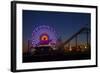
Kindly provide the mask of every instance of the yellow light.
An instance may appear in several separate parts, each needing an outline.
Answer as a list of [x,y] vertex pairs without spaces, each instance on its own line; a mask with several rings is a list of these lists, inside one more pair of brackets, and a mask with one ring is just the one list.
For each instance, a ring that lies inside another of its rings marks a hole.
[[48,36],[45,35],[41,37],[41,40],[48,40]]
[[72,48],[70,48],[69,51],[72,51]]
[[84,47],[87,48],[87,46]]

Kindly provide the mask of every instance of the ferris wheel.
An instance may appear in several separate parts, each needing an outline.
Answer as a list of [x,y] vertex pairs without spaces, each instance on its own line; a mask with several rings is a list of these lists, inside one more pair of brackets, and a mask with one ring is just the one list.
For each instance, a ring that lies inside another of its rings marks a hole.
[[51,43],[56,44],[57,39],[57,35],[55,29],[53,27],[46,25],[39,25],[41,26],[37,26],[33,31],[32,36],[32,45],[36,47],[36,46],[43,45],[50,45],[53,44]]

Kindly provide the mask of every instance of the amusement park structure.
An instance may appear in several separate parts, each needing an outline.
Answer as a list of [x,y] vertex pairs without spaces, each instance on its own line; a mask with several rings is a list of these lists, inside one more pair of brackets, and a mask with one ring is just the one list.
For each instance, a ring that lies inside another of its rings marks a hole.
[[[33,42],[30,40],[28,40],[28,45],[29,53],[30,51],[33,55],[38,54],[52,54],[50,53],[56,54],[54,53],[58,54],[56,53],[61,53],[76,52],[83,52],[90,51],[90,47],[91,49],[90,44],[90,35],[89,37],[90,32],[90,28],[86,27],[84,27],[82,28],[71,36],[71,37],[68,38],[70,39],[66,39],[68,40],[62,42],[61,40],[59,41],[60,40],[56,40],[56,42],[53,42],[51,38],[50,37],[46,32],[41,34],[39,37],[39,41],[34,47],[32,43],[31,47],[30,44]],[[86,38],[85,37],[86,41],[85,39],[85,44],[81,44],[77,43],[81,40],[78,40],[79,36],[79,35],[83,34],[84,34],[84,35]],[[71,43],[71,42],[74,38],[75,41],[74,42],[75,45],[73,46]]]
[[65,38],[63,42],[62,39],[63,38],[57,38],[55,31],[51,28],[47,26],[39,26],[41,27],[37,28],[34,30],[32,36],[33,34],[33,38],[32,40],[28,40],[28,51],[27,53],[23,53],[23,62],[34,62],[47,61],[68,60],[75,60],[86,59],[90,59],[91,57],[91,49],[90,45],[91,47],[90,41],[91,43],[90,39],[91,41],[90,33],[91,35],[90,30],[90,28],[86,27],[81,28],[75,33],[72,34],[74,35],[71,35],[66,41]]

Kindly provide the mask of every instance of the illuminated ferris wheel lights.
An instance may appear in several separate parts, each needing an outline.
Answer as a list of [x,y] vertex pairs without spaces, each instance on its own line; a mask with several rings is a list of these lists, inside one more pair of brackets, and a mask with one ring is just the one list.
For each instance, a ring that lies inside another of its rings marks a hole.
[[36,46],[43,45],[47,45],[51,42],[50,39],[54,39],[51,41],[54,43],[56,43],[57,39],[55,31],[52,27],[45,25],[39,25],[41,26],[37,26],[34,30],[32,34],[32,38],[33,40],[32,44],[34,44]]

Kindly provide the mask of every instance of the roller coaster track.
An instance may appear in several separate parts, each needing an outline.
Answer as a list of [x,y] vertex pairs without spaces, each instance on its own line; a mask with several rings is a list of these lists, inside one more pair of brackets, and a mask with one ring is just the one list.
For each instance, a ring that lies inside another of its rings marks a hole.
[[67,40],[62,44],[64,45],[70,42],[73,38],[77,37],[77,36],[85,31],[87,34],[90,32],[90,28],[84,27],[82,28],[77,32],[73,35]]

